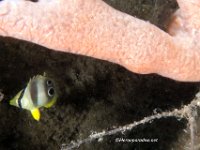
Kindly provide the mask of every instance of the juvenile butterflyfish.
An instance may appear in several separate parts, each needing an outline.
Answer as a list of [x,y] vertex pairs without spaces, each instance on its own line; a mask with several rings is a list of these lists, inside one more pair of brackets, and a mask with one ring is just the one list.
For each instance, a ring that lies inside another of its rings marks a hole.
[[34,119],[38,121],[40,120],[40,113],[39,108],[44,107],[49,108],[54,105],[54,104],[56,101],[58,96],[56,90],[54,81],[50,78],[45,76],[46,75],[38,75],[36,76],[35,76],[31,79],[30,80],[25,88],[20,91],[14,98],[10,100],[10,105],[12,105],[22,109],[25,109],[30,111]]

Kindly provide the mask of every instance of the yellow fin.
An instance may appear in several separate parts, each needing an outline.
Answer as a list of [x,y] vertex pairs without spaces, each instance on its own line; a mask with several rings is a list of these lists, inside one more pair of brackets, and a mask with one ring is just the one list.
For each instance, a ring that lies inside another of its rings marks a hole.
[[40,119],[40,112],[38,108],[34,108],[36,109],[31,110],[32,115],[35,120],[39,121]]
[[14,98],[9,101],[9,104],[13,106],[19,107],[17,103],[18,100],[22,91],[22,89]]
[[8,102],[10,103],[8,104],[15,106],[17,106],[16,99],[14,98]]
[[43,107],[48,108],[49,108],[53,106],[55,104],[56,100],[57,99],[54,99],[52,100]]

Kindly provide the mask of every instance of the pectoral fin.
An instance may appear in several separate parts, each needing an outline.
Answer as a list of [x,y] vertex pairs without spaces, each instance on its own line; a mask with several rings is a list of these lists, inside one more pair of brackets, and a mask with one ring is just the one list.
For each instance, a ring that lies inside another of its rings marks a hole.
[[49,108],[53,106],[55,104],[56,100],[57,99],[53,100],[48,103],[43,107],[48,108]]
[[39,121],[40,117],[40,112],[38,108],[34,108],[36,109],[31,110],[32,115],[35,120]]

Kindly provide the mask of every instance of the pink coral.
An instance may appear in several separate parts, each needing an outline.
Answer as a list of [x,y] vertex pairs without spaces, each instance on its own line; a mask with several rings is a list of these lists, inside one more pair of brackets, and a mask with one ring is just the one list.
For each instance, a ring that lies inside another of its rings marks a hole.
[[155,26],[147,22],[138,19],[114,9],[106,4],[101,0],[51,0],[41,0],[37,3],[33,3],[29,1],[20,0],[16,1],[10,0],[5,0],[0,3],[0,35],[13,37],[33,42],[55,50],[90,56],[119,64],[131,71],[143,74],[150,73],[156,73],[176,80],[187,81],[199,81],[200,79],[200,20],[200,0],[177,0],[180,8],[176,13],[170,25],[169,33],[164,32]]

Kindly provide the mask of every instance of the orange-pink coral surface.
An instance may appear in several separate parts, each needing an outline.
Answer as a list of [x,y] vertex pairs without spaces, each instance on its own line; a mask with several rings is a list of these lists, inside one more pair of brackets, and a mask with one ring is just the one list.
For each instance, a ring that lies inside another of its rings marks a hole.
[[141,20],[119,11],[109,6],[101,0],[41,0],[37,3],[21,0],[5,0],[0,2],[0,35],[13,37],[33,42],[51,49],[77,54],[89,56],[120,64],[129,70],[133,72],[144,74],[149,73],[156,73],[176,80],[185,81],[200,81],[200,0],[177,0],[180,8],[174,15],[171,23],[169,27],[169,32],[167,33],[161,30],[148,22]]

